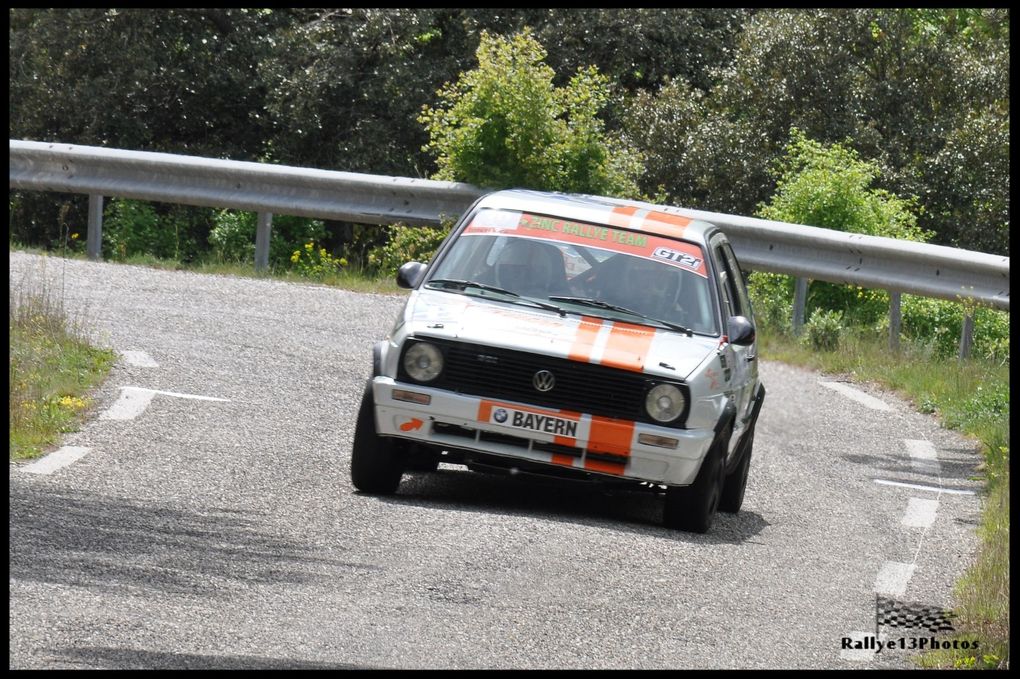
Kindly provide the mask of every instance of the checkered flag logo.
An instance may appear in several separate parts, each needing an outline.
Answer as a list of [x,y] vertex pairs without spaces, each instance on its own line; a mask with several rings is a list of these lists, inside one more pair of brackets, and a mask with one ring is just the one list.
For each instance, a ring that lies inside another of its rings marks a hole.
[[955,630],[951,620],[956,617],[955,613],[938,608],[911,602],[901,602],[881,596],[876,596],[876,629],[881,626],[924,629],[932,633],[943,632],[951,632]]

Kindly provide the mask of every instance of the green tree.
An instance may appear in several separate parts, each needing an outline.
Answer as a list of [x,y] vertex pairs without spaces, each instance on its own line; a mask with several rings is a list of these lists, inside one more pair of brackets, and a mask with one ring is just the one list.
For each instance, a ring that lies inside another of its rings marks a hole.
[[796,127],[824,144],[850,140],[853,148],[881,167],[880,186],[900,195],[916,195],[920,202],[919,221],[938,243],[1008,254],[1009,156],[1008,10],[813,9],[809,10],[760,10],[746,22],[731,61],[713,72],[713,84],[706,91],[678,78],[655,94],[639,94],[627,120],[628,139],[647,156],[649,173],[642,178],[642,189],[651,193],[661,186],[671,203],[746,215],[775,191],[775,178],[768,169],[789,141],[789,129]]
[[610,97],[610,82],[593,67],[581,70],[562,88],[553,85],[555,73],[544,61],[547,53],[529,29],[507,39],[483,33],[477,52],[478,68],[465,72],[438,92],[440,103],[436,108],[426,104],[419,119],[431,137],[425,148],[437,155],[438,179],[469,182],[492,188],[519,187],[610,195],[637,196],[635,178],[639,170],[638,157],[619,141],[608,138],[598,114]]
[[[758,207],[757,216],[766,219],[876,236],[924,242],[932,235],[917,226],[916,199],[904,199],[874,185],[880,177],[880,168],[876,163],[861,159],[853,149],[843,144],[824,145],[809,138],[795,127],[790,134],[792,140],[786,149],[786,155],[772,167],[778,188],[769,202]],[[868,324],[876,322],[888,307],[888,295],[884,292],[814,281],[809,290],[808,311],[816,309],[842,313]],[[754,273],[751,284],[775,291],[775,274]],[[779,279],[789,281],[784,285],[785,295],[792,295],[792,280],[785,276]]]

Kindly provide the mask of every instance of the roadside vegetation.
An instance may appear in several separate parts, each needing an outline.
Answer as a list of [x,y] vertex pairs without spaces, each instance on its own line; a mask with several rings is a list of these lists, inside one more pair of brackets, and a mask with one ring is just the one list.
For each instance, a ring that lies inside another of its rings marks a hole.
[[83,315],[74,316],[66,309],[59,292],[38,281],[25,280],[11,285],[9,305],[9,453],[11,459],[27,459],[39,456],[58,443],[62,433],[74,431],[82,424],[92,405],[91,392],[103,379],[115,361],[112,350],[94,347],[88,336]]
[[[517,187],[609,195],[1001,254],[1009,254],[1009,12],[1003,9],[716,9],[460,10],[456,9],[88,10],[12,10],[12,139],[39,139],[401,176],[425,176],[495,188]],[[979,639],[979,650],[927,653],[923,666],[953,668],[1009,667],[1009,314],[971,303],[903,295],[900,350],[889,350],[888,292],[811,281],[802,331],[792,330],[793,278],[755,271],[749,278],[763,357],[890,387],[974,442],[987,491],[978,560],[958,584],[954,609],[960,638]],[[428,261],[450,228],[378,227],[274,215],[267,273],[253,271],[256,214],[110,199],[104,207],[104,260],[230,275],[268,276],[399,295],[392,275],[405,260]],[[83,256],[87,198],[27,192],[10,193],[11,241]],[[132,44],[173,44],[180,73],[154,67],[116,36],[149,36]],[[969,359],[956,358],[965,313],[974,317],[975,338]],[[34,50],[67,37],[79,50]],[[12,296],[11,383],[15,384],[14,300]],[[40,390],[41,403],[79,396]],[[99,73],[112,88],[80,89]],[[108,101],[134,102],[130,113],[107,106]],[[194,73],[192,90],[179,85],[182,73]],[[198,130],[191,126],[211,119],[224,124]],[[578,42],[580,32],[603,38]]]

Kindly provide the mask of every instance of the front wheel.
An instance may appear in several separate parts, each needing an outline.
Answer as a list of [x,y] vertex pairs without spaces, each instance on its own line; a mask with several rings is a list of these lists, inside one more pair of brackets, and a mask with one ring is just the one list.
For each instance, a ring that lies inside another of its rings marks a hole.
[[685,487],[668,487],[666,493],[664,511],[664,526],[697,533],[706,533],[711,528],[721,497],[725,471],[722,454],[726,443],[725,438],[720,438],[707,453],[700,470],[693,484]]
[[351,457],[351,480],[356,489],[367,493],[383,495],[392,494],[397,490],[404,470],[404,457],[400,442],[392,438],[379,436],[376,432],[372,386],[370,381],[363,395],[357,417]]
[[748,432],[739,452],[741,456],[740,461],[732,473],[725,477],[719,505],[719,510],[728,513],[738,513],[744,498],[749,471],[749,466],[752,454],[754,434],[754,425]]

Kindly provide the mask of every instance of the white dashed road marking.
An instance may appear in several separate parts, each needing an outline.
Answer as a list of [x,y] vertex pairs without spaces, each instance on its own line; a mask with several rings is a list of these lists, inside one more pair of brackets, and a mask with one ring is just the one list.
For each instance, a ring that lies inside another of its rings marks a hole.
[[902,596],[905,592],[909,581],[916,567],[914,564],[886,561],[882,565],[877,575],[874,588],[877,593],[895,596]]
[[873,660],[875,655],[875,651],[864,647],[868,639],[875,636],[874,632],[851,631],[847,636],[853,642],[862,646],[862,649],[840,649],[840,659],[857,662],[867,662]]
[[110,408],[100,414],[99,419],[110,420],[130,420],[141,414],[148,406],[155,394],[160,394],[187,399],[224,402],[229,402],[229,399],[156,390],[129,386],[121,388],[121,396]]
[[915,471],[922,473],[929,473],[939,475],[941,471],[939,462],[937,458],[937,452],[933,444],[925,440],[909,440],[908,438],[905,442],[912,466]]
[[50,474],[59,469],[71,464],[79,459],[89,452],[89,448],[83,447],[65,446],[29,464],[19,467],[20,471],[37,474]]
[[138,367],[155,368],[159,366],[145,351],[120,351],[121,355],[129,365]]
[[913,498],[909,498],[908,505],[904,516],[901,521],[902,525],[909,527],[926,528],[930,527],[935,521],[939,500]]
[[883,401],[845,384],[837,382],[829,382],[819,381],[821,385],[834,390],[863,405],[874,410],[887,411],[892,411],[891,407]]

